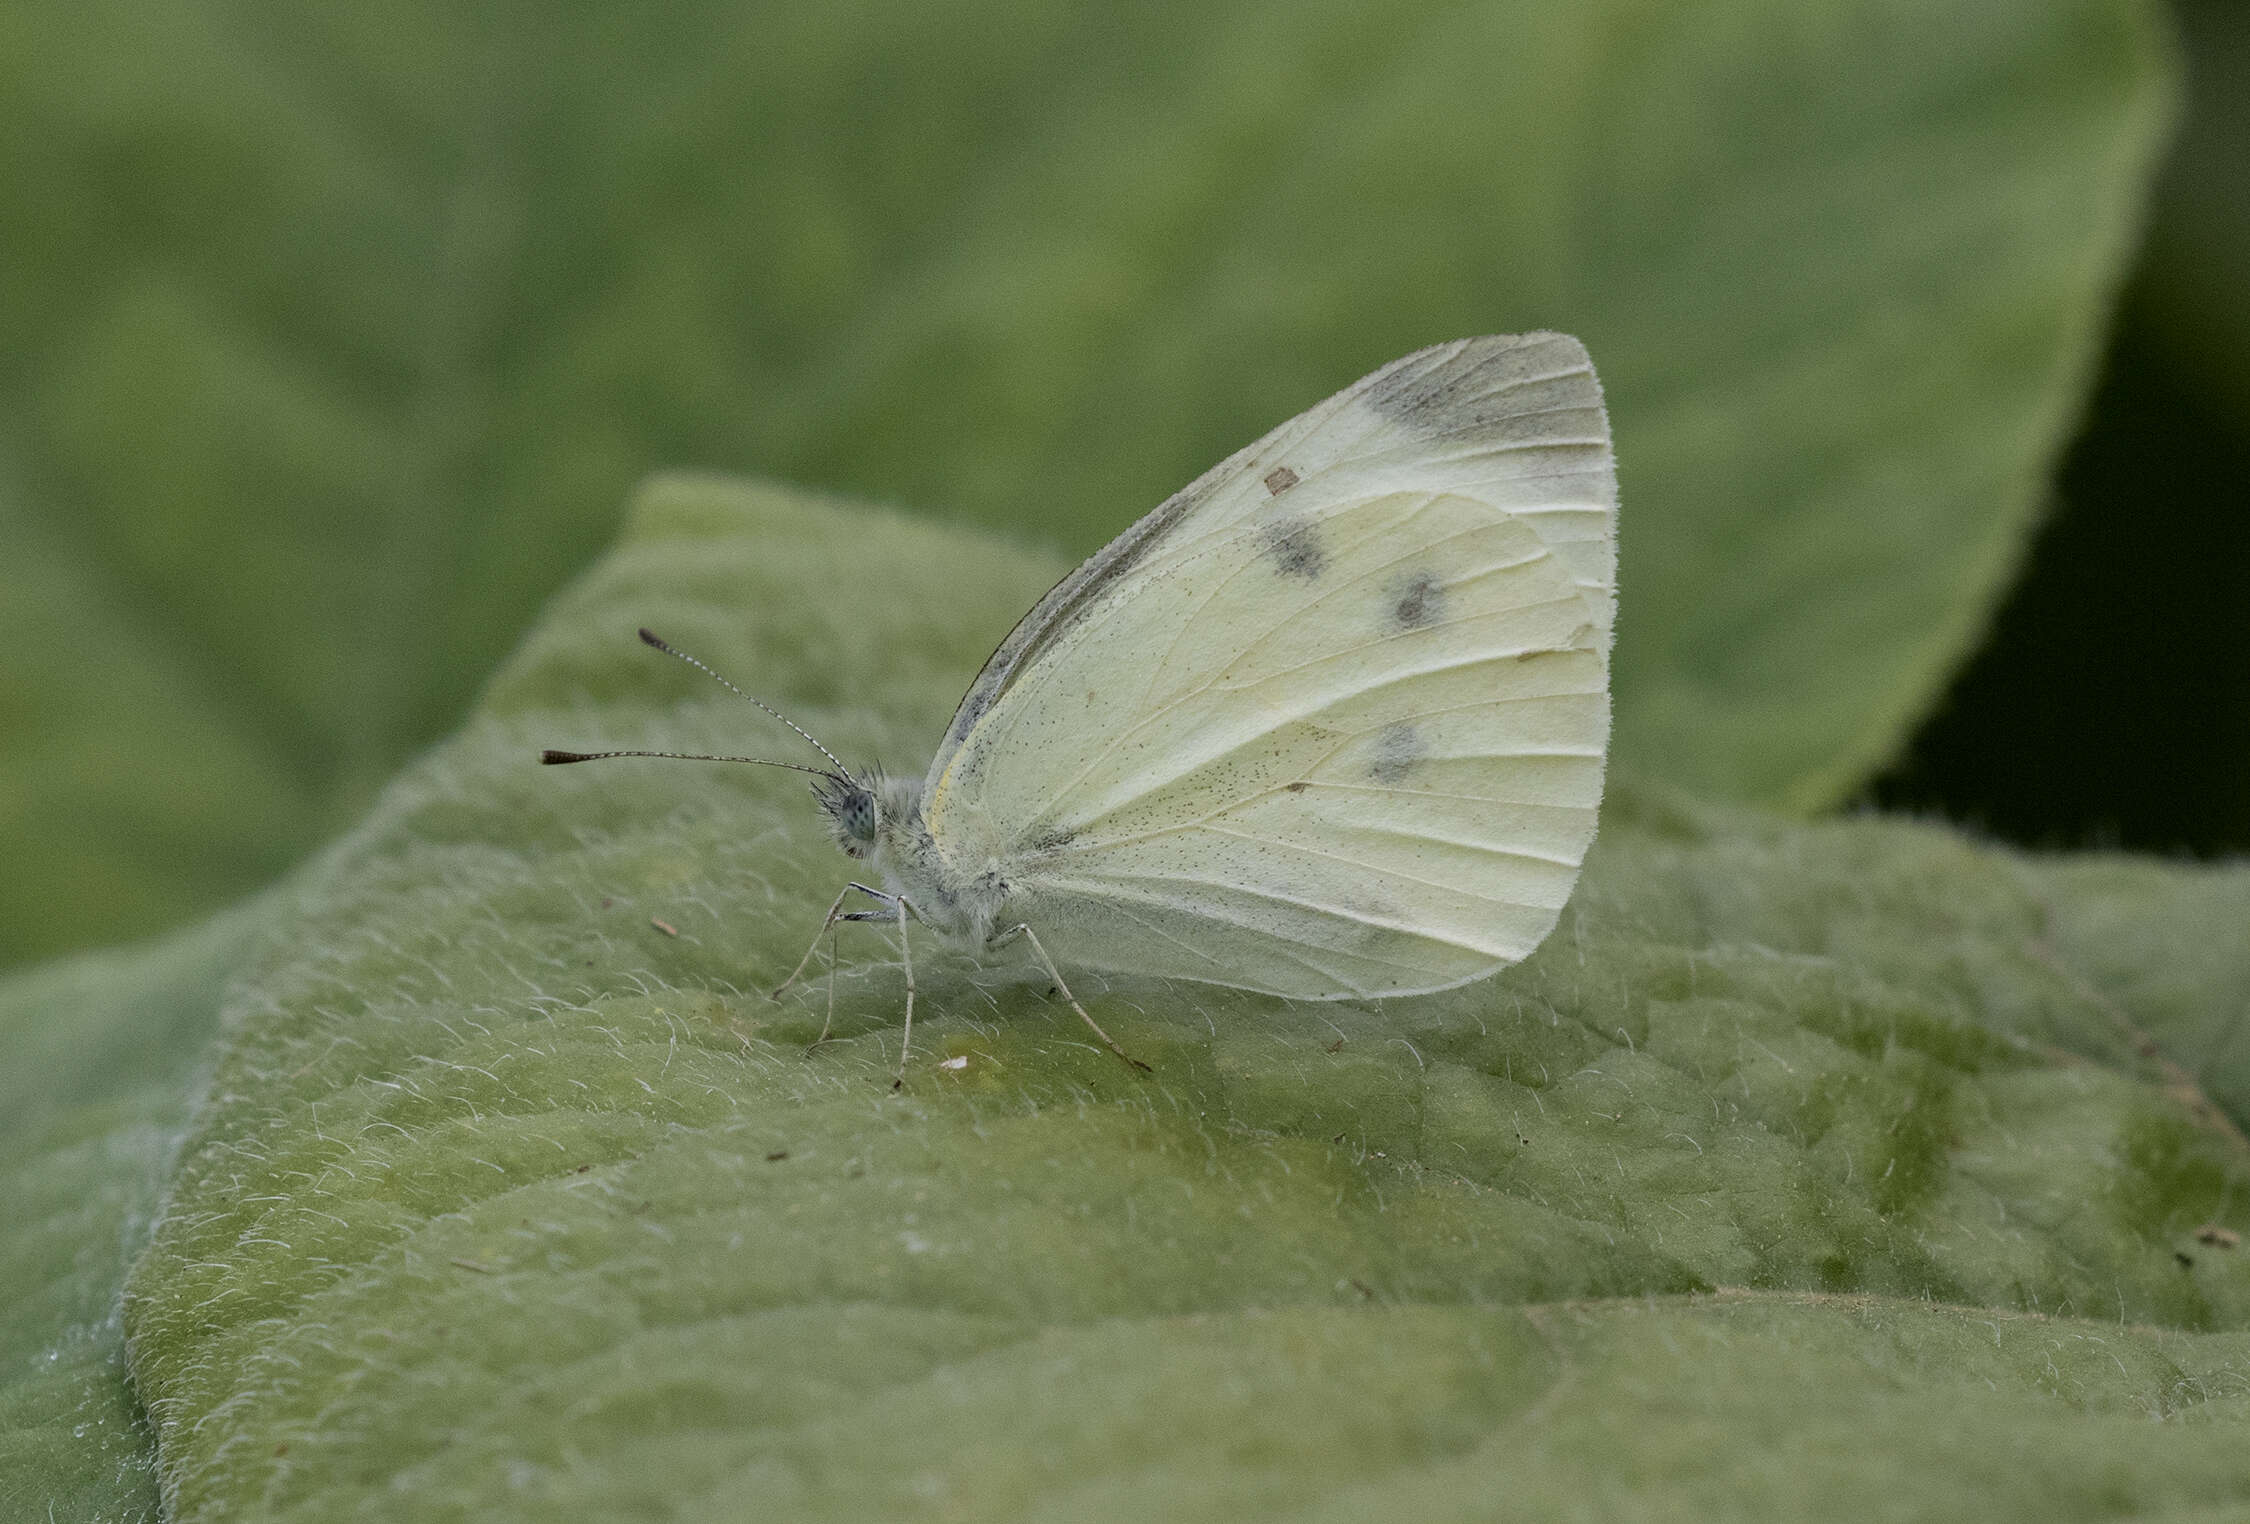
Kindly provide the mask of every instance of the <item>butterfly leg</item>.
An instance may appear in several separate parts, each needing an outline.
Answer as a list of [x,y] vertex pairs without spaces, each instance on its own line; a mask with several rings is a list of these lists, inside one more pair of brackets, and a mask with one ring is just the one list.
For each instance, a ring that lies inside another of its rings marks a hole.
[[[786,980],[772,991],[769,998],[777,999],[798,979],[818,946],[821,935],[828,935],[840,922],[869,922],[896,919],[899,928],[901,955],[907,986],[900,1064],[891,1088],[901,1089],[909,1050],[916,988],[907,935],[907,917],[922,919],[919,911],[902,896],[894,896],[855,881],[848,884],[831,904],[814,939]],[[830,963],[828,1017],[819,1036],[811,1046],[816,1047],[827,1040],[834,1015],[834,980],[836,959],[833,942]],[[854,891],[868,896],[886,907],[882,910],[843,911],[843,902]]]
[[821,937],[827,934],[841,917],[843,903],[852,891],[852,886],[848,885],[836,895],[819,928],[798,963],[784,981],[769,992],[769,999],[778,1000],[798,979],[818,946]]
[[816,949],[821,937],[840,921],[888,919],[890,913],[844,912],[841,907],[850,894],[856,891],[867,895],[888,906],[892,897],[862,884],[851,882],[839,891],[812,940],[789,976],[769,993],[769,999],[777,1000],[798,980]]
[[1116,1056],[1134,1068],[1144,1072],[1153,1072],[1150,1066],[1126,1053],[1116,1041],[1109,1036],[1075,998],[1047,952],[1028,923],[1019,923],[992,938],[990,947],[996,949],[1020,936],[1028,941],[1042,965],[1072,1008],[1108,1049]]
[[901,1060],[892,1085],[894,1091],[902,1087],[909,1052],[916,988],[907,931],[907,919],[910,914],[917,920],[922,919],[919,911],[902,896],[892,896],[855,882],[847,887],[871,896],[887,906],[886,910],[843,912],[835,918],[841,921],[873,922],[890,919],[895,915],[899,931],[901,959],[906,982],[906,1001],[902,1037]]
[[911,1029],[916,991],[907,930],[907,917],[911,907],[902,894],[895,899],[901,956],[906,982],[906,998],[904,1022],[902,1031],[900,1064],[891,1088],[894,1092],[902,1087],[910,1047]]
[[821,1032],[808,1048],[808,1052],[821,1046],[829,1040],[835,1009],[835,983],[839,958],[838,934],[833,924],[828,928],[831,946],[826,984],[827,996],[827,1007]]

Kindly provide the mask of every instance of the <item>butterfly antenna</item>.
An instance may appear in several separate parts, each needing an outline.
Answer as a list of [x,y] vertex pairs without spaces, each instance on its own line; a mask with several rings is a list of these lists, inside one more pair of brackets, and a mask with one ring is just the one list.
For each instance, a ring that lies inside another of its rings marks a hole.
[[[638,632],[639,638],[646,644],[696,668],[733,693],[782,723],[810,744],[832,763],[838,773],[849,775],[849,770],[844,763],[800,726],[764,702],[748,694],[696,658],[672,646],[644,626]],[[814,769],[799,769],[818,772]]]
[[825,770],[784,762],[746,757],[675,753],[656,751],[632,750],[586,753],[545,748],[541,753],[540,760],[545,765],[561,765],[625,757],[639,757],[741,763],[773,766],[807,773],[826,780],[835,776]]

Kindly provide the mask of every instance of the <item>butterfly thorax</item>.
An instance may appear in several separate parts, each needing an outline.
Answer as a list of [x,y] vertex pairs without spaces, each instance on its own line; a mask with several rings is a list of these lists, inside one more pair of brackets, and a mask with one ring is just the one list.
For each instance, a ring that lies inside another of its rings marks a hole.
[[923,818],[921,784],[870,770],[853,776],[829,775],[814,789],[838,845],[847,855],[874,866],[888,892],[906,899],[923,922],[949,939],[977,949],[990,940],[1009,890],[996,859],[961,863],[941,849]]

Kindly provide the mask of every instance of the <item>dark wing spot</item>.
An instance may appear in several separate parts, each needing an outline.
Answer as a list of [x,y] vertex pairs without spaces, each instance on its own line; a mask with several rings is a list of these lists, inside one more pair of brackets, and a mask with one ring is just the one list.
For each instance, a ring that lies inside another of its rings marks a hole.
[[1068,828],[1051,828],[1026,843],[1026,850],[1034,855],[1055,851],[1067,846],[1076,838],[1076,830]]
[[1412,722],[1401,721],[1386,727],[1377,738],[1374,760],[1370,768],[1371,776],[1379,783],[1394,784],[1403,780],[1426,753],[1426,746]]
[[1325,569],[1327,557],[1316,526],[1309,520],[1301,518],[1279,520],[1265,526],[1262,535],[1265,552],[1271,557],[1279,573],[1284,576],[1317,579]]
[[1394,588],[1390,616],[1397,627],[1408,630],[1424,628],[1436,623],[1443,617],[1444,591],[1440,578],[1428,571],[1416,571]]
[[1286,791],[1294,793],[1301,793],[1309,788],[1309,782],[1300,780],[1285,785]]
[[1278,496],[1299,483],[1300,477],[1288,466],[1279,466],[1265,476],[1263,481],[1271,496]]
[[1354,891],[1348,890],[1338,897],[1342,908],[1363,919],[1379,922],[1395,922],[1405,914],[1396,902],[1378,893],[1365,890]]

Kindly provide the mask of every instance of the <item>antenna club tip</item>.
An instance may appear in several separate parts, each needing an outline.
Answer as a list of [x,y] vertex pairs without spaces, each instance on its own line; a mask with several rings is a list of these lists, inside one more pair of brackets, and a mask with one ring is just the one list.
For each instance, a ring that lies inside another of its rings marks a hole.
[[591,759],[585,754],[555,749],[542,749],[539,760],[545,765],[559,765],[584,761]]
[[638,632],[638,638],[644,643],[659,650],[667,651],[671,649],[666,642],[647,627],[639,627]]

